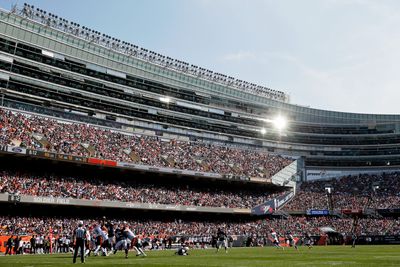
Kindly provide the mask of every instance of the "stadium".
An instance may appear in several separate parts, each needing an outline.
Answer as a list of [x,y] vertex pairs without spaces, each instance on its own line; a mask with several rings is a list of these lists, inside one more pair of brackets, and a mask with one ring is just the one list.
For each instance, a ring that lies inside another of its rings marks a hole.
[[[102,265],[134,264],[150,266],[205,266],[267,266],[303,265],[318,266],[334,265],[398,266],[400,243],[400,115],[361,114],[323,110],[293,104],[286,93],[215,72],[138,46],[81,25],[27,3],[0,12],[0,249],[2,266],[28,266],[71,264],[76,228],[84,227],[88,237],[86,250],[92,254],[84,259],[87,264]],[[115,247],[119,237],[114,234],[119,229],[129,229],[134,235],[123,240],[129,263]],[[189,249],[188,257],[179,257],[183,247]]]

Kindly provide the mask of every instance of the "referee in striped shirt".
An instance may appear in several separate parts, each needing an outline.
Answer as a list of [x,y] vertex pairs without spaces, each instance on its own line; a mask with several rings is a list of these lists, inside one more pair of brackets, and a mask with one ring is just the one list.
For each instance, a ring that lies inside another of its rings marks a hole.
[[86,230],[83,226],[83,221],[79,221],[78,226],[78,227],[74,232],[74,238],[73,238],[75,242],[74,249],[73,263],[76,263],[77,253],[78,255],[78,250],[80,249],[81,262],[84,263],[85,248]]

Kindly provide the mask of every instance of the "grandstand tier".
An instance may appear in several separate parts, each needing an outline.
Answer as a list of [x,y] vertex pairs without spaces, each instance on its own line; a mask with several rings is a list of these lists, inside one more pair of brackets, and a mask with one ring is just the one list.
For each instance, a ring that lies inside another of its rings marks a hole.
[[131,133],[95,127],[81,123],[54,120],[44,117],[27,115],[4,110],[0,110],[3,133],[1,139],[4,144],[16,144],[20,147],[31,149],[36,149],[63,154],[88,158],[90,163],[91,158],[114,161],[114,163],[109,162],[110,166],[119,162],[129,162],[156,167],[172,168],[204,173],[214,173],[224,177],[233,176],[245,180],[251,178],[261,178],[268,179],[290,164],[294,160],[260,150],[255,151],[244,148],[228,147],[210,143],[184,141],[153,136],[146,136],[132,135]]
[[59,162],[53,159],[53,164],[47,160],[33,160],[30,156],[25,159],[14,156],[1,157],[3,163],[0,169],[0,201],[9,201],[7,195],[17,195],[20,203],[56,204],[73,206],[112,207],[124,209],[175,210],[202,212],[250,214],[251,208],[286,193],[292,188],[278,186],[271,183],[250,182],[237,180],[214,180],[207,178],[196,178],[172,175],[155,175],[154,173],[136,172],[116,168],[102,169],[92,166],[83,165],[79,166],[66,162]]
[[[246,82],[230,83],[228,77],[214,73],[208,78],[207,74],[195,75],[191,70],[185,73],[186,65],[179,60],[170,66],[166,61],[156,61],[159,56],[153,52],[123,43],[116,39],[106,45],[107,34],[100,38],[94,30],[87,36],[88,28],[83,29],[76,23],[64,28],[57,24],[58,20],[25,5],[10,12],[1,9],[0,40],[0,69],[1,105],[21,109],[123,129],[135,133],[143,133],[233,144],[265,149],[271,152],[305,157],[306,166],[326,168],[334,166],[356,167],[399,165],[399,115],[358,114],[320,110],[294,105],[287,102],[285,94],[276,90],[266,89]],[[274,128],[274,121],[279,115],[289,122],[284,131]]]

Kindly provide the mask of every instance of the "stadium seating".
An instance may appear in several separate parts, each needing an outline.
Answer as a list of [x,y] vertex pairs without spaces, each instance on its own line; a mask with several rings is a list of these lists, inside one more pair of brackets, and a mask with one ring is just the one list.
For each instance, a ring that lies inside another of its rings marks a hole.
[[373,174],[364,174],[352,176],[346,176],[339,179],[311,181],[302,183],[298,192],[294,199],[283,208],[287,210],[326,209],[328,209],[328,197],[325,188],[328,184],[332,189],[332,203],[334,209],[353,209],[376,208],[400,208],[400,193],[398,189],[400,188],[400,173],[394,172],[395,173]]
[[[136,234],[146,236],[166,236],[178,235],[193,236],[210,236],[214,234],[219,227],[223,227],[229,235],[262,236],[268,236],[271,228],[279,233],[284,234],[288,231],[297,236],[301,236],[307,233],[314,235],[321,235],[320,227],[330,227],[343,234],[350,234],[352,226],[352,219],[345,219],[329,217],[293,217],[288,219],[276,219],[235,222],[229,221],[190,221],[174,220],[170,221],[162,220],[126,220],[131,229],[134,229]],[[5,235],[10,233],[19,234],[49,234],[50,226],[55,235],[69,235],[77,224],[78,218],[32,217],[12,217],[4,216],[0,218],[0,235]],[[400,221],[391,219],[360,219],[359,222],[361,235],[371,234],[376,235],[400,234]],[[89,226],[99,222],[100,218],[87,218],[84,222]],[[120,224],[124,220],[111,220],[115,224]]]
[[99,128],[90,125],[79,123],[67,123],[43,117],[26,115],[0,109],[0,144],[13,144],[17,143],[28,148],[50,151],[67,154],[136,163],[160,167],[166,167],[205,172],[212,172],[224,175],[232,175],[244,177],[250,177],[269,178],[286,166],[294,160],[276,155],[272,155],[264,151],[250,150],[200,142],[186,142],[174,140],[167,140],[157,137],[129,135],[121,132]]
[[178,184],[157,184],[138,182],[134,180],[123,181],[119,181],[111,177],[108,179],[103,179],[99,177],[62,177],[51,175],[44,175],[16,172],[2,171],[0,174],[0,193],[19,194],[37,196],[70,198],[94,200],[106,200],[128,202],[167,204],[191,206],[226,207],[227,208],[251,208],[277,196],[284,193],[274,192],[269,192],[264,189],[243,189],[239,191],[227,188],[219,189],[215,187],[209,188],[191,186],[182,182]]

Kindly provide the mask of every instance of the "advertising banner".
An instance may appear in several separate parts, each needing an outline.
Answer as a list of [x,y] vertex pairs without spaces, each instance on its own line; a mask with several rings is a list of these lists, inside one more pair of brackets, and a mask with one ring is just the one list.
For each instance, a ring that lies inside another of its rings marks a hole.
[[273,214],[275,210],[282,206],[284,204],[294,196],[294,192],[290,192],[282,196],[280,196],[274,199],[269,200],[266,202],[253,208],[252,207],[251,213],[254,215],[262,215]]
[[320,215],[322,216],[329,215],[329,210],[307,210],[307,213],[305,214],[310,215]]
[[19,154],[26,154],[26,149],[24,148],[12,146],[7,146],[7,152]]
[[385,216],[386,215],[400,214],[400,208],[395,208],[391,209],[377,209],[377,212],[380,214]]
[[282,206],[283,205],[294,196],[294,193],[292,192],[287,193],[286,195],[280,196],[275,199],[275,209],[276,209]]
[[400,244],[400,235],[367,235],[363,236],[359,236],[357,240],[357,244],[373,245],[388,244]]
[[251,210],[251,213],[254,215],[262,215],[273,214],[275,210],[275,199],[272,199],[262,204],[255,207]]
[[68,161],[79,162],[83,163],[87,162],[86,158],[78,156],[67,155],[63,154],[58,154],[57,157],[58,160],[63,160]]
[[363,211],[360,209],[343,209],[340,211],[344,214],[353,215],[359,215],[363,214]]
[[87,162],[93,164],[97,165],[112,166],[114,167],[117,166],[117,162],[112,160],[107,160],[95,158],[88,158]]

